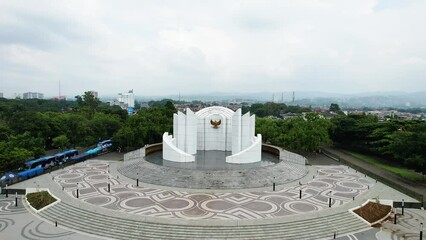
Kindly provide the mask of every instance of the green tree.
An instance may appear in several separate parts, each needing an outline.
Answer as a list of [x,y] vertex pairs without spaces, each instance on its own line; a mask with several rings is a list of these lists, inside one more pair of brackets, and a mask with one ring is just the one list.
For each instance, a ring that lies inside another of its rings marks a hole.
[[93,139],[88,139],[87,136],[89,135],[93,135],[92,130],[89,126],[89,120],[83,116],[78,114],[64,114],[62,118],[62,124],[61,124],[65,130],[65,133],[69,140],[72,145],[73,143],[74,149],[76,145],[87,146],[95,143]]
[[403,165],[421,172],[425,172],[425,166],[424,162],[426,158],[426,124],[424,121],[406,120],[400,120],[394,119],[384,122],[379,122],[376,117],[368,115],[350,115],[336,117],[332,119],[335,127],[331,132],[332,139],[342,147],[364,152],[375,155],[379,157],[387,159],[395,164],[399,166]]
[[69,147],[69,140],[67,136],[65,135],[62,135],[58,136],[54,138],[53,137],[52,144],[53,146],[59,148],[63,149],[67,147],[68,145]]
[[330,108],[329,106],[329,111],[337,113],[341,112],[341,110],[339,105],[335,103],[331,103]]
[[277,138],[280,134],[280,130],[277,124],[279,122],[276,120],[264,118],[256,118],[256,132],[262,135],[262,141],[268,144],[275,143]]
[[7,140],[12,133],[12,130],[10,129],[8,125],[1,123],[0,124],[0,141],[2,141]]
[[115,147],[119,147],[124,150],[129,150],[142,147],[146,144],[158,143],[162,141],[162,136],[164,132],[172,133],[173,118],[173,114],[176,110],[169,103],[167,108],[166,106],[160,107],[153,107],[139,111],[138,114],[129,117],[125,123],[114,135],[113,139]]
[[333,126],[330,120],[323,118],[317,114],[313,113],[305,114],[305,118],[301,117],[297,117],[284,120],[262,119],[256,119],[256,132],[262,134],[263,141],[269,143],[279,146],[301,153],[307,153],[319,150],[326,145],[332,144],[329,133]]
[[26,133],[14,135],[9,137],[7,143],[7,148],[10,150],[16,148],[25,149],[31,152],[34,157],[39,157],[44,155],[45,154],[44,143],[45,142],[43,138],[38,137],[34,137],[28,132],[24,132]]
[[120,117],[117,115],[113,115],[101,113],[96,113],[93,118],[93,119],[89,121],[89,126],[92,131],[92,135],[93,137],[98,139],[98,140],[110,138],[112,137],[114,133],[116,133],[121,126],[122,125]]
[[85,92],[83,96],[79,95],[75,96],[77,104],[77,106],[80,111],[87,112],[89,119],[92,119],[95,113],[97,108],[100,104],[100,100],[93,95],[93,93],[89,92]]
[[27,150],[23,148],[15,148],[9,149],[4,147],[4,142],[0,142],[0,172],[4,172],[12,170],[18,168],[24,164],[33,154],[32,152]]
[[11,118],[9,122],[9,126],[14,132],[18,134],[22,134],[26,132],[30,133],[33,137],[40,137],[44,139],[50,135],[51,131],[50,127],[47,123],[48,119],[44,114],[40,112],[25,111],[23,112],[15,113]]

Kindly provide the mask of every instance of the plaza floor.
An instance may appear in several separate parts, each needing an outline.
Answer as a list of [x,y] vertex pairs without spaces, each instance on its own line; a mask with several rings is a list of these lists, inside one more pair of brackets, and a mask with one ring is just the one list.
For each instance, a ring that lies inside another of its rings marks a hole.
[[[89,212],[96,212],[111,216],[118,216],[136,220],[142,217],[149,217],[176,224],[182,224],[188,220],[194,220],[189,224],[217,221],[221,224],[234,221],[244,225],[245,220],[251,224],[282,223],[312,218],[345,211],[351,207],[358,206],[367,199],[372,198],[415,201],[407,196],[345,166],[339,165],[317,165],[309,167],[310,173],[300,180],[284,185],[278,185],[276,191],[272,191],[272,186],[263,188],[231,190],[202,190],[165,187],[142,183],[137,188],[135,181],[119,174],[116,167],[122,164],[107,157],[91,160],[13,185],[14,188],[47,188],[63,201]],[[4,236],[9,239],[99,239],[95,236],[91,236],[62,226],[56,227],[20,205],[16,210],[13,206],[13,200],[5,200],[0,197],[0,240]],[[385,223],[380,230],[371,228],[369,230],[337,237],[342,239],[417,239],[418,222],[426,220],[425,210],[406,210],[405,216],[401,216],[398,224]],[[76,198],[77,182],[79,186],[79,199]],[[108,177],[111,185],[110,193],[107,186]],[[301,189],[303,198],[298,198]],[[332,199],[330,208],[328,200]]]
[[49,223],[48,223],[29,212],[23,205],[21,200],[18,201],[18,207],[15,207],[15,198],[0,198],[0,239],[23,239],[34,240],[38,239],[67,240],[76,240],[80,239],[91,240],[100,239],[95,237],[77,233],[73,231],[66,230],[61,227],[56,227]]
[[[82,164],[54,173],[54,180],[69,194],[76,198],[77,185],[79,189],[79,200],[94,205],[122,212],[168,218],[203,219],[258,219],[279,217],[319,211],[329,207],[329,202],[331,198],[331,207],[336,207],[351,201],[370,187],[375,183],[361,174],[343,166],[319,166],[315,177],[308,182],[295,187],[274,191],[259,191],[211,193],[197,193],[175,190],[164,190],[160,188],[137,187],[135,182],[127,182],[108,173],[108,163],[100,161],[88,161]],[[108,181],[110,185],[110,192],[108,192]]]

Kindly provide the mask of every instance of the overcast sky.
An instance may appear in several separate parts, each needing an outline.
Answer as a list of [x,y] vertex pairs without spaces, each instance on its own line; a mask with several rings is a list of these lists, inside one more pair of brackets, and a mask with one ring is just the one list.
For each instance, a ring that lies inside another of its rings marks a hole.
[[380,91],[426,91],[426,0],[336,0],[252,1],[246,0],[204,1],[93,1],[87,0],[58,1],[30,1],[6,0],[0,2],[0,91],[7,97],[27,91],[38,91],[50,96],[58,95],[58,82],[61,81],[63,95],[71,97],[89,90],[97,90],[100,95],[117,93],[133,89],[137,96],[218,92],[300,91],[304,90],[349,93]]

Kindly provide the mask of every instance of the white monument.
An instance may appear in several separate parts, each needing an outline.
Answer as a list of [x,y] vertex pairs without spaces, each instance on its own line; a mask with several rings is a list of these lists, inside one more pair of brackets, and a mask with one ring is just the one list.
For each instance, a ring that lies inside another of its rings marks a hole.
[[260,133],[255,137],[255,116],[248,113],[241,115],[241,108],[235,112],[227,108],[218,106],[214,106],[205,108],[195,113],[188,108],[186,110],[186,114],[179,112],[173,116],[173,136],[166,132],[163,136],[163,159],[178,162],[193,162],[198,151],[208,150],[231,151],[232,155],[226,157],[226,163],[251,163],[261,161],[261,155],[262,139]]

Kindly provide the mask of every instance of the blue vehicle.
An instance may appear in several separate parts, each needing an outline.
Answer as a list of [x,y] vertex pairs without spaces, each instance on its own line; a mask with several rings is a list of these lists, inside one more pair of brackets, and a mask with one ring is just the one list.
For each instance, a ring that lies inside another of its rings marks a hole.
[[57,163],[56,157],[54,156],[46,156],[41,158],[29,161],[25,163],[25,168],[28,169],[32,169],[38,167],[47,168],[51,166],[55,166]]
[[91,154],[88,154],[87,152],[79,155],[77,155],[69,159],[70,162],[77,163],[85,160],[91,157]]
[[42,174],[44,172],[44,168],[39,166],[37,167],[23,171],[17,173],[18,177],[22,179],[26,179]]
[[63,162],[67,162],[67,160],[74,156],[78,155],[78,151],[73,149],[72,149],[61,153],[59,153],[55,155],[56,159],[59,163],[60,165]]
[[102,152],[105,152],[111,150],[113,145],[112,142],[112,140],[110,139],[106,140],[105,140],[98,143],[97,146],[98,147],[102,149]]
[[92,149],[91,149],[85,152],[87,154],[92,155],[90,156],[95,156],[100,153],[101,153],[103,149],[101,147],[97,147]]
[[99,142],[95,148],[89,150],[84,153],[80,154],[77,150],[73,149],[62,152],[57,154],[53,156],[47,156],[25,162],[24,166],[17,170],[6,174],[0,178],[0,185],[2,185],[9,181],[18,181],[27,179],[44,173],[48,168],[52,167],[66,163],[77,163],[96,156],[109,151],[112,150],[112,142],[110,139]]

